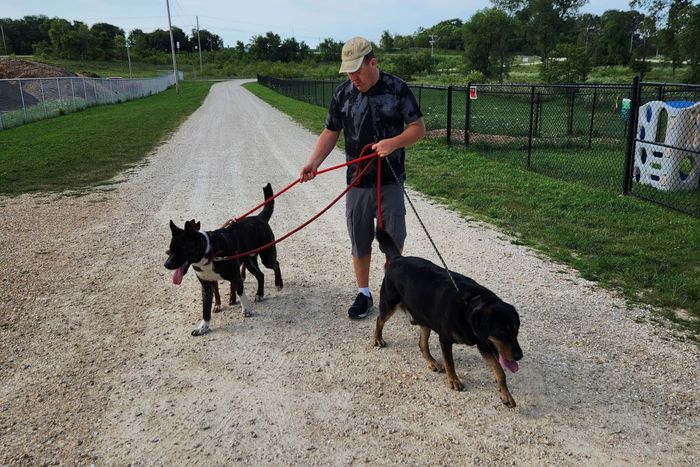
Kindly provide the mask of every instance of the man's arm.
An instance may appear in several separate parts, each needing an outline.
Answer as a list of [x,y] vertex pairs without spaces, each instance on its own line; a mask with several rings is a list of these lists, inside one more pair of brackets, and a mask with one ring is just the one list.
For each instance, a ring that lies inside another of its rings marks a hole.
[[315,177],[315,173],[319,167],[334,148],[340,135],[340,131],[332,131],[326,128],[325,128],[320,135],[318,139],[314,150],[304,166],[302,167],[300,175],[300,181],[303,182],[311,180]]
[[422,117],[417,120],[407,125],[407,126],[402,133],[394,137],[381,140],[376,143],[371,148],[382,157],[384,157],[401,148],[405,148],[415,143],[423,137],[426,131],[425,128],[424,118]]

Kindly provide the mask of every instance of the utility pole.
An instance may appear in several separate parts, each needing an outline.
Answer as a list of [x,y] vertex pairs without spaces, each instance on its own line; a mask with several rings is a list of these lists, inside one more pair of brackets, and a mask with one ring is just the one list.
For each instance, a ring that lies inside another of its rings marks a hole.
[[170,35],[171,49],[173,66],[175,82],[176,90],[177,95],[180,93],[179,84],[179,79],[176,60],[174,39],[172,31],[171,19],[169,5],[169,0],[166,0],[166,4],[167,10]]
[[131,80],[132,76],[132,67],[130,57],[130,39],[127,37],[125,40],[125,45],[127,54],[129,71],[129,77]]
[[0,31],[2,34],[2,38],[4,51],[4,55],[7,55],[7,50],[4,33],[4,30],[1,23],[0,24]]
[[437,40],[439,37],[437,35],[431,34],[430,37],[431,38],[429,42],[430,42],[431,46],[431,57],[433,56],[433,52],[434,46],[437,42]]
[[201,44],[200,33],[199,29],[198,16],[196,16],[197,31],[198,45],[199,58],[200,66],[200,76],[202,73],[202,59]]

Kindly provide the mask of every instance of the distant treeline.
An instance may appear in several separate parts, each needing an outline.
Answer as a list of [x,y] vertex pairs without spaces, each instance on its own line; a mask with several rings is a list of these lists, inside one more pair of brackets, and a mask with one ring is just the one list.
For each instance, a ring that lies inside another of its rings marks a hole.
[[[421,28],[412,35],[398,35],[384,30],[377,48],[387,56],[393,68],[407,75],[432,71],[436,63],[432,58],[433,50],[460,56],[459,71],[483,80],[505,80],[516,55],[540,56],[542,78],[547,82],[584,81],[592,66],[628,66],[643,76],[650,68],[650,59],[660,57],[671,65],[674,80],[677,68],[685,64],[686,74],[677,78],[700,83],[700,5],[690,0],[631,0],[635,10],[626,11],[608,10],[601,15],[581,14],[580,10],[589,0],[492,0],[493,7],[479,11],[467,20],[449,19],[427,28]],[[35,54],[75,60],[102,60],[125,59],[127,45],[134,58],[161,62],[170,51],[169,31],[159,29],[148,33],[138,29],[130,31],[128,35],[119,27],[105,23],[89,26],[81,22],[43,16],[27,16],[21,19],[0,19],[4,32],[3,53],[22,55]],[[327,37],[313,50],[305,43],[270,32],[252,37],[247,44],[240,41],[225,49],[221,37],[204,29],[191,31],[189,35],[176,26],[172,29],[178,53],[196,53],[199,48],[210,53],[225,50],[226,59],[241,63],[260,61],[275,63],[306,62],[312,63],[337,62],[343,42]]]

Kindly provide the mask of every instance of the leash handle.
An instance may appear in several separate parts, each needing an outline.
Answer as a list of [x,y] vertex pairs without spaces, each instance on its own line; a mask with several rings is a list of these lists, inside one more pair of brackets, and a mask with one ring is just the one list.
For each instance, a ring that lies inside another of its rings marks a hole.
[[[297,184],[301,182],[301,177],[289,183],[289,184],[270,198],[264,201],[240,216],[233,218],[225,223],[224,227],[228,226],[231,222],[235,222],[248,216],[283,194]],[[350,165],[358,163],[378,156],[377,152],[368,154],[350,161],[326,168],[322,170],[314,172],[314,175],[318,175]],[[362,150],[364,151],[367,147],[372,145],[368,145]]]
[[[252,250],[246,252],[228,256],[214,257],[212,261],[224,261],[238,259],[246,256],[253,255],[273,246],[299,231],[315,220],[323,214],[329,209],[353,187],[358,183],[361,178],[371,165],[366,163],[365,166],[358,172],[353,180],[332,202],[319,212],[297,227],[283,236],[267,244]],[[330,169],[330,170],[354,163],[358,163],[361,159],[355,159],[348,163],[342,164]],[[378,157],[378,154],[374,153],[362,158],[364,160],[374,157]],[[292,185],[300,181],[298,178]]]

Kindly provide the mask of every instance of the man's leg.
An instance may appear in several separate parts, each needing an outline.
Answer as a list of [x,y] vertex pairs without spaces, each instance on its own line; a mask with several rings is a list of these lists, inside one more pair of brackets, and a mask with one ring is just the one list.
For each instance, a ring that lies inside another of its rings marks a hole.
[[360,319],[366,317],[370,312],[373,306],[373,300],[368,288],[369,284],[369,276],[371,259],[371,255],[357,256],[353,255],[353,266],[358,287],[358,294],[354,302],[348,311],[348,316],[352,319]]
[[355,275],[358,288],[367,288],[369,285],[369,276],[371,260],[371,255],[367,255],[362,257],[352,256]]
[[375,190],[370,188],[356,188],[350,190],[346,199],[346,210],[347,224],[352,246],[353,267],[358,288],[358,293],[348,312],[348,316],[352,319],[360,319],[366,317],[372,309],[373,301],[369,287],[369,280],[372,243],[374,235],[374,212],[376,208],[374,197]]

